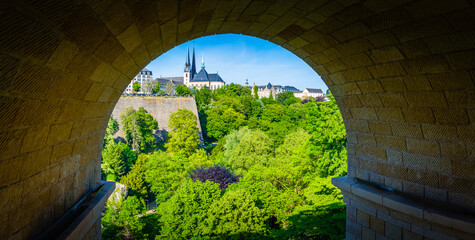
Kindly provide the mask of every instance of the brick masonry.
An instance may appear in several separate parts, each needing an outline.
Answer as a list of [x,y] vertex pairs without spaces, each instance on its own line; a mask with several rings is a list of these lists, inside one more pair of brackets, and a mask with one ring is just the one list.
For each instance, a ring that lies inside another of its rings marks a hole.
[[[166,1],[150,0],[128,1],[59,0],[37,1],[20,0],[1,2],[0,10],[0,239],[31,239],[57,219],[99,181],[101,144],[108,119],[123,90],[140,69],[152,60],[177,45],[201,36],[224,33],[236,33],[259,37],[280,45],[300,57],[322,77],[335,96],[343,116],[348,136],[349,177],[356,177],[474,212],[475,200],[475,125],[475,79],[474,2],[466,0],[442,1],[411,0],[395,1],[360,0],[353,1],[311,0],[263,1]],[[378,235],[383,229],[368,229]],[[397,235],[398,229],[384,229]]]

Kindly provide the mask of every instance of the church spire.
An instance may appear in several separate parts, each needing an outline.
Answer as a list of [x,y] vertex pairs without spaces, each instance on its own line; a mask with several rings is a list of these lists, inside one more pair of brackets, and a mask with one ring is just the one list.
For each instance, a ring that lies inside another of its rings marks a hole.
[[183,71],[188,72],[190,71],[190,63],[189,48],[189,43],[187,46],[187,56],[185,64],[185,70]]
[[195,47],[193,42],[193,53],[192,58],[191,71],[190,76],[191,74],[191,79],[193,79],[196,73],[195,55]]
[[201,68],[205,68],[204,55],[204,53],[202,53],[202,64]]

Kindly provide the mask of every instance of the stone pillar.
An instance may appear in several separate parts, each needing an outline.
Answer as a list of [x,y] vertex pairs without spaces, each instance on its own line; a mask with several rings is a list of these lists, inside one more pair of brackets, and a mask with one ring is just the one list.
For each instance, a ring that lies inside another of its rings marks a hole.
[[339,188],[344,196],[344,201],[347,205],[346,236],[347,240],[364,239],[465,239],[474,239],[475,235],[475,218],[471,214],[462,212],[455,209],[450,209],[401,195],[393,191],[382,189],[353,180],[346,177],[338,177],[332,179],[332,183]]

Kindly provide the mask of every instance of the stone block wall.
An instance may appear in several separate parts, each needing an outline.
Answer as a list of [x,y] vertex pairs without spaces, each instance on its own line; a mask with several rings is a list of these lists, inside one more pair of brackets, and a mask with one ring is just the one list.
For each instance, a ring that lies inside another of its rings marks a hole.
[[349,1],[337,0],[229,1],[225,0],[185,1],[142,0],[134,1],[52,0],[40,1],[19,0],[0,2],[0,239],[31,239],[61,216],[90,189],[98,184],[100,172],[100,156],[103,138],[108,119],[121,94],[133,77],[152,60],[173,47],[198,37],[224,33],[235,33],[259,37],[284,47],[301,58],[319,74],[335,96],[346,125],[348,141],[348,176],[362,179],[444,204],[457,206],[473,212],[475,204],[475,109],[475,44],[473,27],[475,23],[475,2],[468,0],[406,0],[396,1],[362,0]]
[[199,130],[199,135],[202,142],[203,140],[201,126],[194,97],[144,97],[122,96],[118,101],[113,110],[112,114],[116,120],[118,120],[120,128],[115,137],[123,137],[122,126],[120,120],[120,116],[125,108],[132,107],[136,110],[140,107],[144,107],[157,121],[159,130],[154,133],[162,140],[166,139],[166,135],[171,129],[168,124],[170,114],[175,112],[179,109],[186,109],[192,111],[197,119],[197,126]]

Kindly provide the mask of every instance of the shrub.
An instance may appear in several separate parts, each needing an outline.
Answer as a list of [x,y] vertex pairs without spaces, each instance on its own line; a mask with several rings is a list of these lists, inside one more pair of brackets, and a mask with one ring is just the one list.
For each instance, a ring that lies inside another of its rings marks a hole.
[[207,180],[220,184],[220,189],[223,190],[227,188],[229,184],[239,182],[240,175],[234,175],[231,171],[226,168],[221,166],[216,165],[206,168],[202,167],[194,170],[190,173],[190,177],[194,182],[197,180],[204,182]]

